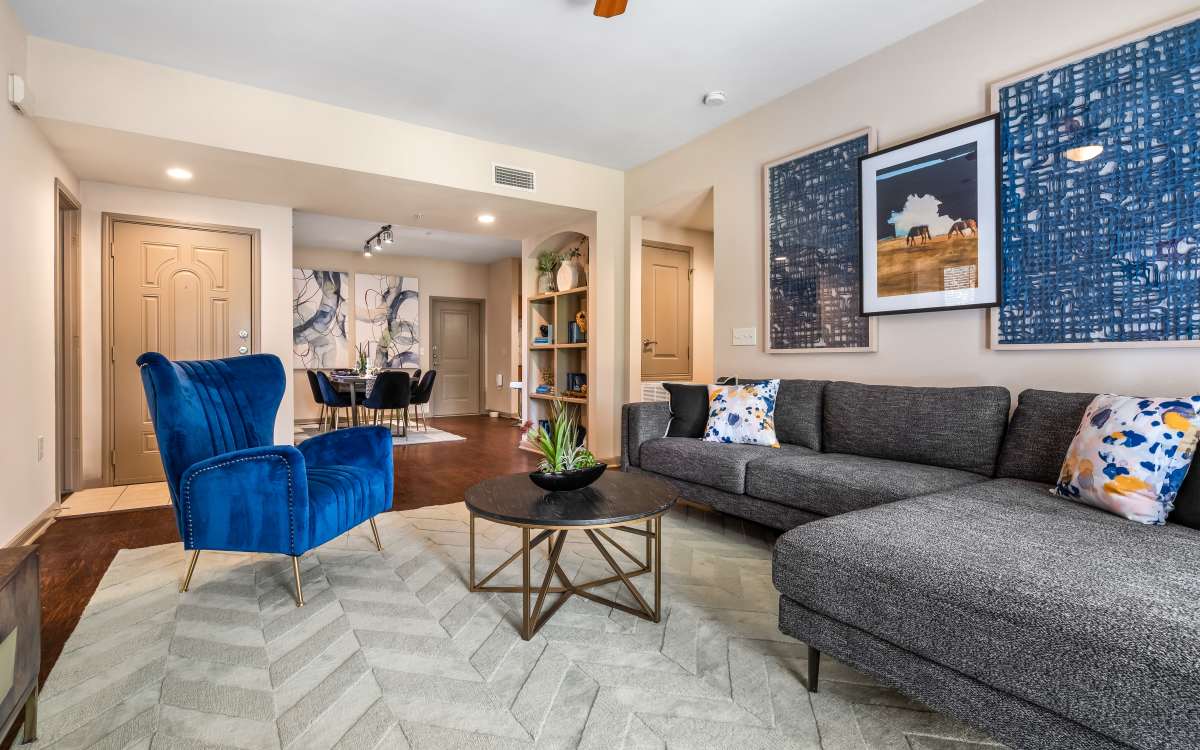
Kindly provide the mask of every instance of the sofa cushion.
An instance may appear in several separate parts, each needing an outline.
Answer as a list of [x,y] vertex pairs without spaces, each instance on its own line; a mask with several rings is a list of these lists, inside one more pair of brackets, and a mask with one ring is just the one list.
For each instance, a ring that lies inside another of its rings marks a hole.
[[1052,485],[1057,482],[1063,462],[1086,409],[1097,394],[1029,389],[1021,392],[1004,440],[996,472],[997,477],[1023,479]]
[[[996,477],[1025,479],[1051,485],[1056,483],[1069,448],[1086,410],[1097,394],[1028,389],[1019,394],[1017,407],[1009,424],[996,470]],[[1200,529],[1200,471],[1194,465],[1188,472],[1176,498],[1174,511],[1168,516],[1168,521]]]
[[828,381],[816,380],[790,379],[792,380],[781,380],[775,407],[775,421],[777,436],[780,442],[798,445],[815,450],[821,450],[823,392]]
[[708,402],[708,386],[704,384],[696,384],[664,382],[661,386],[668,392],[671,417],[664,437],[675,437],[699,438],[703,436],[707,422],[709,409]]
[[937,388],[870,385],[835,381],[825,387],[822,450],[834,453],[844,453],[925,464],[969,471],[986,476],[992,476],[1008,419],[1010,397],[1006,388],[996,387]]
[[753,459],[782,451],[790,453],[813,453],[796,445],[774,448],[767,446],[719,443],[687,438],[659,438],[642,443],[640,453],[640,465],[644,470],[742,495],[745,489],[746,464]]
[[829,516],[983,481],[978,474],[954,469],[846,454],[782,453],[753,459],[746,469],[746,494],[759,498]]
[[1175,524],[1147,526],[1049,495],[1043,484],[1005,478],[810,523],[780,536],[775,549],[774,580],[779,591],[803,606],[867,632],[894,645],[1135,746],[1184,747],[1200,733],[1200,532]]

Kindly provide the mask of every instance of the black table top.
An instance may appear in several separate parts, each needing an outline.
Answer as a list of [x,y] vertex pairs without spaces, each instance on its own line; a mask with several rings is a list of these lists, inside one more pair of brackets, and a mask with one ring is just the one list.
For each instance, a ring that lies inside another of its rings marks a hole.
[[497,522],[537,527],[579,527],[602,526],[631,522],[655,516],[668,510],[679,497],[678,492],[668,484],[652,477],[609,470],[590,486],[577,491],[549,493],[533,484],[527,474],[515,474],[486,480],[468,488],[465,498],[467,508],[477,515]]

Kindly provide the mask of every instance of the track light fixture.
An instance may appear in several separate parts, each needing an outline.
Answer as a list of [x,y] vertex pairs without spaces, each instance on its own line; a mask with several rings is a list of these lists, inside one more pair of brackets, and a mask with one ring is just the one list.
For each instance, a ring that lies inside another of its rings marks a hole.
[[394,236],[392,230],[392,225],[383,225],[380,230],[373,235],[364,243],[363,250],[364,257],[371,257],[373,253],[382,250],[383,244],[392,244],[394,241]]

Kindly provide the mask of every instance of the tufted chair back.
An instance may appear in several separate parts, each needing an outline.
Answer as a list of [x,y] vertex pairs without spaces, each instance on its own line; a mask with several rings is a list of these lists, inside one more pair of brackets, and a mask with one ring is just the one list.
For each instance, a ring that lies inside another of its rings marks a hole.
[[148,352],[137,358],[164,469],[173,498],[177,498],[179,480],[185,470],[196,462],[233,451],[273,444],[274,422],[285,389],[286,379],[282,363],[276,355],[258,354],[226,359],[172,362],[160,353]]

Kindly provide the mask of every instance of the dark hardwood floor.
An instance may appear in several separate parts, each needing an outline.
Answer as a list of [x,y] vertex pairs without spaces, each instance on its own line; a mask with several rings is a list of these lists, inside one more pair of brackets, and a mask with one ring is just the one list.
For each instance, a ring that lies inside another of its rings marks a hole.
[[[169,508],[152,509],[59,519],[37,540],[40,550],[42,606],[43,610],[41,680],[45,679],[116,553],[121,549],[146,547],[179,541],[173,511]],[[393,511],[462,501],[464,491],[474,483],[493,476],[533,470],[537,461],[533,454],[515,448],[520,434],[510,420],[481,417],[431,418],[430,425],[463,436],[466,441],[404,446],[395,448],[395,490]]]

